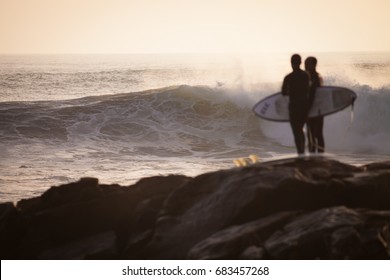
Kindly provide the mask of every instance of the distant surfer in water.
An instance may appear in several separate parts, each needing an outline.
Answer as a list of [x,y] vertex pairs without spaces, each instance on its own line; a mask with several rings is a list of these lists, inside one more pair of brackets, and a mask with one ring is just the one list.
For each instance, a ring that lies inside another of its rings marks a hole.
[[290,122],[292,130],[294,137],[297,153],[300,155],[304,154],[305,150],[305,136],[303,130],[303,128],[306,122],[308,113],[309,105],[309,77],[308,73],[304,71],[300,68],[301,62],[301,56],[295,53],[291,58],[291,64],[293,71],[285,77],[283,82],[282,89],[282,95],[289,95],[289,114]]
[[[325,148],[324,138],[323,134],[324,116],[319,116],[321,117],[309,118],[307,122],[307,134],[309,145],[308,143],[309,153],[323,153]],[[323,81],[321,75],[316,71],[317,61],[316,57],[308,57],[305,61],[305,69],[309,74],[310,78],[309,101],[309,109],[312,105],[315,97],[315,92],[317,88],[323,85]]]

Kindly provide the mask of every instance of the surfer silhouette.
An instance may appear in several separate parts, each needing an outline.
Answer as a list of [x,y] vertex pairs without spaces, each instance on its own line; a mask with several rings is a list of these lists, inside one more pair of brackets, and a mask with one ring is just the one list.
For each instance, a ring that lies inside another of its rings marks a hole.
[[289,117],[294,139],[297,152],[300,155],[304,154],[305,150],[305,135],[303,131],[303,128],[306,122],[308,113],[309,105],[309,77],[308,73],[301,69],[300,66],[302,61],[300,55],[294,54],[291,58],[291,64],[293,71],[284,78],[282,86],[282,94],[289,96]]
[[[323,153],[325,149],[325,146],[323,133],[324,117],[320,115],[320,117],[309,118],[307,122],[307,128],[308,148],[310,153]],[[309,74],[310,79],[309,98],[309,109],[313,104],[315,93],[317,88],[323,85],[323,81],[321,75],[317,72],[316,68],[317,64],[317,59],[313,56],[306,58],[305,63],[305,69]]]

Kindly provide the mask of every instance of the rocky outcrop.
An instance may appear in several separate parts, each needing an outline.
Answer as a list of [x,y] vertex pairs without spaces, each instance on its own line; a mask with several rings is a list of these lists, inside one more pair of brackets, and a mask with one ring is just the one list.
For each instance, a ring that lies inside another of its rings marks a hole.
[[8,203],[0,204],[0,254],[3,259],[228,259],[390,259],[390,162],[379,162],[357,167],[323,157],[305,157],[259,163],[253,165],[203,174],[193,178],[177,175],[146,178],[131,186],[101,185],[95,178],[84,178],[78,182],[51,188],[39,197],[20,201],[15,205]]

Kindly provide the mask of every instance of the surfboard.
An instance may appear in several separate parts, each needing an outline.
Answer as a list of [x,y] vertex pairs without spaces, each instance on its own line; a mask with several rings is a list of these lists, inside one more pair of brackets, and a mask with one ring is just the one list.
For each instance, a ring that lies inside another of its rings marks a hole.
[[[356,93],[349,89],[341,87],[329,86],[325,86],[317,88],[312,106],[309,112],[309,118],[329,115],[340,111],[353,104],[357,97]],[[283,96],[280,92],[271,95],[261,100],[253,107],[252,111],[259,117],[267,120],[283,122],[289,121],[289,112],[288,108],[289,100],[289,96]]]

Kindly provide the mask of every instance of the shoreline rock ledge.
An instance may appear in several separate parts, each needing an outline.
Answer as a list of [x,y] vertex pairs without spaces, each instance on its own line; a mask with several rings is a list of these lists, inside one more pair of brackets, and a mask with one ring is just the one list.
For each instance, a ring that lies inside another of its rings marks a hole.
[[142,179],[132,186],[108,185],[99,184],[97,178],[83,178],[77,182],[51,188],[38,197],[22,200],[17,203],[0,203],[0,259],[390,259],[390,161],[378,162],[362,166],[353,166],[324,157],[304,157],[265,162],[243,167],[206,173],[193,178],[180,175],[158,176]]

